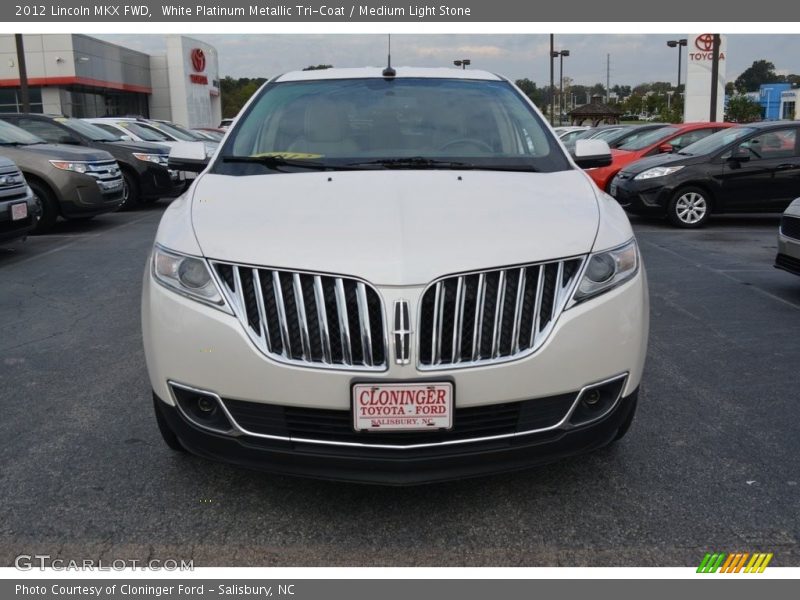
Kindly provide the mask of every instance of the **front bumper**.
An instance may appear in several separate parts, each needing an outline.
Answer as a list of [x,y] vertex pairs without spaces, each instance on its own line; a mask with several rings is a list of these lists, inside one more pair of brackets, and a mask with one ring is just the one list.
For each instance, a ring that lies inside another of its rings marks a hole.
[[800,239],[791,238],[779,233],[778,236],[778,250],[775,261],[775,267],[800,276]]
[[[150,381],[159,406],[186,447],[200,455],[280,472],[357,481],[380,481],[386,483],[414,483],[517,468],[605,445],[618,430],[639,387],[646,351],[649,318],[646,278],[643,267],[633,279],[609,292],[562,312],[545,343],[533,354],[509,362],[438,370],[418,370],[413,351],[409,365],[391,363],[383,372],[310,368],[277,362],[261,353],[252,343],[238,320],[233,316],[171,292],[153,280],[148,269],[144,278],[142,312],[144,345]],[[554,397],[575,394],[585,386],[627,373],[619,394],[622,399],[603,419],[585,427],[560,426],[528,435],[450,445],[436,441],[413,448],[396,449],[324,444],[310,432],[303,436],[303,441],[226,435],[200,430],[179,413],[169,381],[214,393],[225,400],[301,410],[325,410],[349,416],[352,384],[361,382],[416,381],[451,381],[454,386],[456,411],[514,403],[549,403]],[[387,307],[398,298],[420,298],[423,288],[377,288]],[[410,330],[415,331],[416,307],[412,305]]]
[[[38,209],[35,202],[34,197],[29,187],[26,194],[12,199],[0,198],[0,241],[2,241],[24,236],[35,226],[38,216]],[[19,220],[12,220],[11,207],[16,204],[25,203],[27,206],[27,217]]]
[[635,409],[638,389],[619,401],[611,411],[602,418],[583,427],[459,445],[432,446],[417,450],[385,450],[367,447],[355,448],[319,445],[243,436],[233,438],[201,429],[187,420],[177,408],[156,398],[156,406],[187,450],[199,456],[266,472],[320,479],[389,485],[414,485],[518,470],[555,461],[570,456],[589,452],[609,444]]

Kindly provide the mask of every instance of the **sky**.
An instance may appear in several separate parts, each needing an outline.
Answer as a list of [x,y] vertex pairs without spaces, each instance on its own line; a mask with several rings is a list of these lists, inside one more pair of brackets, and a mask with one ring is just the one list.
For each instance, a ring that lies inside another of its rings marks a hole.
[[[215,46],[219,53],[221,76],[244,77],[268,77],[316,64],[332,64],[337,67],[385,66],[387,35],[341,34],[219,34],[201,34],[192,36]],[[472,66],[504,75],[512,79],[529,78],[541,86],[549,82],[549,36],[545,34],[394,34],[392,38],[392,61],[395,66],[452,66],[453,59],[470,58]],[[666,47],[666,40],[688,37],[684,32],[673,35],[653,34],[555,35],[555,49],[569,49],[571,56],[564,58],[564,76],[572,78],[576,84],[606,83],[606,55],[610,55],[611,84],[630,85],[647,82],[677,80],[678,49]],[[736,34],[727,37],[726,78],[732,81],[755,60],[766,59],[774,63],[779,74],[800,73],[800,35],[754,34],[750,35]],[[151,54],[158,54],[166,51],[163,35],[134,34],[96,35],[96,37]],[[683,48],[683,74],[686,66],[686,48]],[[556,63],[555,82],[560,77]]]

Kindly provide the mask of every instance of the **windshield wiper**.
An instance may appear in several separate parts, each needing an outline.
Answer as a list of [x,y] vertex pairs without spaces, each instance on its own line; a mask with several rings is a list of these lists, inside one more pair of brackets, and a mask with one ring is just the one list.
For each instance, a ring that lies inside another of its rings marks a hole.
[[394,158],[380,159],[351,163],[346,164],[350,167],[367,167],[372,166],[399,169],[473,169],[480,168],[471,163],[456,161],[439,160],[418,156],[414,157]]
[[336,169],[339,167],[325,163],[303,159],[294,159],[285,157],[279,154],[274,155],[250,156],[225,155],[221,157],[223,162],[242,163],[251,163],[260,164],[270,168],[291,167],[296,167],[320,170]]

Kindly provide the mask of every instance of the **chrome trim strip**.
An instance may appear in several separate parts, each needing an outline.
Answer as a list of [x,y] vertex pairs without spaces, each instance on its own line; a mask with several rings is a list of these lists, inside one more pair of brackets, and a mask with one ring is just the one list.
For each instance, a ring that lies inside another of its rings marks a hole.
[[286,312],[279,272],[277,271],[272,271],[273,288],[273,292],[275,296],[277,309],[279,314],[280,327],[282,342],[282,355],[286,357],[292,357],[291,345]]
[[314,287],[314,293],[320,337],[322,346],[324,363],[332,364],[332,359],[329,328],[328,323],[321,276],[313,275]]
[[517,290],[513,320],[512,336],[511,343],[512,353],[517,354],[520,349],[520,325],[522,308],[524,301],[524,290],[526,283],[526,267],[519,268]]
[[502,332],[501,331],[504,307],[506,286],[506,271],[504,270],[499,272],[498,281],[498,286],[494,318],[492,338],[491,358],[496,359],[499,355]]
[[[478,280],[478,286],[476,292],[476,306],[473,333],[472,362],[476,362],[480,356],[480,350],[482,323],[484,314],[485,290],[485,273],[480,273]],[[423,297],[425,292],[423,291]]]
[[335,278],[335,293],[337,308],[337,312],[339,319],[340,334],[343,354],[343,362],[347,365],[353,365],[351,346],[349,327],[349,317],[344,289],[343,278]]
[[306,313],[305,308],[305,301],[299,273],[292,273],[292,280],[294,297],[299,324],[303,357],[306,362],[312,362],[310,338],[309,333]]
[[361,335],[363,362],[368,366],[373,366],[372,346],[369,310],[365,286],[362,282],[357,282],[356,292],[356,296],[358,311],[358,316]]
[[[372,448],[394,450],[411,450],[424,448],[450,446],[521,437],[562,428],[566,430],[582,428],[600,419],[609,414],[618,406],[623,394],[629,373],[625,372],[615,376],[583,386],[577,395],[566,415],[556,424],[549,427],[497,435],[429,443],[405,445],[371,444],[352,442],[338,442],[327,440],[317,440],[309,438],[297,438],[289,436],[277,436],[252,432],[241,427],[232,416],[218,394],[209,391],[191,387],[168,380],[170,386],[174,385],[187,390],[214,396],[220,403],[226,416],[237,431],[228,435],[235,436],[246,435],[261,438],[283,441],[331,446]],[[583,394],[589,389],[609,383],[622,378],[626,379],[620,387],[620,392],[614,403],[604,412],[597,416],[594,420],[583,423],[577,427],[567,425]],[[180,411],[177,400],[173,397],[176,405]],[[220,430],[211,430],[218,433]]]
[[271,343],[269,330],[267,322],[267,318],[263,295],[263,290],[259,270],[254,268],[252,271],[252,276],[256,300],[259,317],[260,333],[263,342],[262,349],[264,350],[271,351]]

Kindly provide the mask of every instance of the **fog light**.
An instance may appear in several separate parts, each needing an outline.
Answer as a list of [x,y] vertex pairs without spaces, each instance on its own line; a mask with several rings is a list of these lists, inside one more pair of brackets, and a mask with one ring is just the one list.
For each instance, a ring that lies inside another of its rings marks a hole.
[[569,419],[569,423],[574,426],[581,426],[602,418],[613,410],[622,394],[627,377],[627,373],[611,379],[587,386],[581,391],[574,409]]
[[221,401],[216,394],[190,388],[170,382],[170,386],[181,413],[186,420],[199,427],[219,433],[234,434],[235,430],[225,412],[221,407]]

